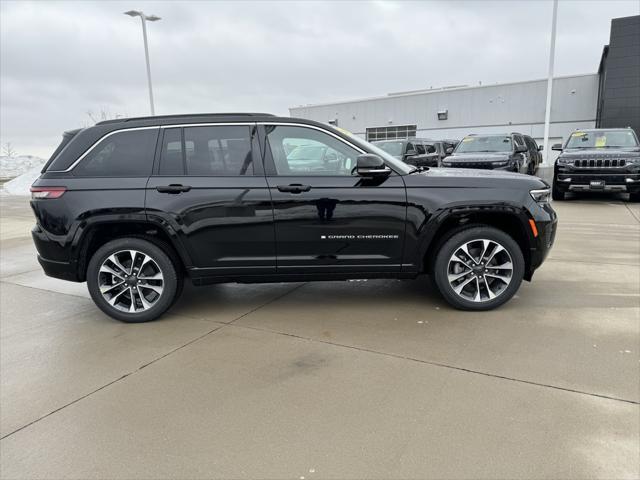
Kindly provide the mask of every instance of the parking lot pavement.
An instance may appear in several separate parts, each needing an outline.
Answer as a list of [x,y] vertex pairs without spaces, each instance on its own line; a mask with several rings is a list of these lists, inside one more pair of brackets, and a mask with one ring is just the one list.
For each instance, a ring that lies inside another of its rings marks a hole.
[[464,313],[451,310],[434,292],[426,278],[411,282],[390,280],[260,285],[224,285],[187,289],[181,301],[161,321],[139,325],[125,325],[103,316],[86,296],[85,287],[46,278],[40,271],[27,233],[32,221],[25,200],[0,196],[1,222],[0,471],[2,478],[230,478],[639,478],[640,209],[638,205],[602,198],[585,198],[554,204],[561,221],[556,243],[547,262],[507,305],[493,312]]

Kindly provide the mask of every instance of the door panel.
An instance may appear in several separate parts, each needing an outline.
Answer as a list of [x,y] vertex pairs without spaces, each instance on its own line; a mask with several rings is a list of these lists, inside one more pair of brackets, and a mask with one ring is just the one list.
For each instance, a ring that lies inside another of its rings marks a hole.
[[149,220],[171,226],[191,258],[194,267],[203,275],[252,274],[271,273],[275,271],[275,249],[272,205],[258,150],[253,126],[201,126],[195,127],[165,129],[161,150],[159,166],[154,176],[150,177],[146,191],[146,209]]
[[[372,183],[364,181],[358,177],[322,177],[276,176],[268,177],[274,208],[277,250],[277,266],[280,273],[399,271],[401,266],[406,213],[406,190],[401,176],[392,175],[380,183]],[[297,193],[281,192],[277,187],[296,184],[311,187],[308,191]]]
[[277,272],[282,273],[335,273],[400,271],[403,246],[406,212],[406,192],[403,177],[393,174],[380,180],[367,180],[351,173],[361,151],[331,133],[317,127],[268,125],[261,131],[265,136],[265,169],[273,203],[277,251]]

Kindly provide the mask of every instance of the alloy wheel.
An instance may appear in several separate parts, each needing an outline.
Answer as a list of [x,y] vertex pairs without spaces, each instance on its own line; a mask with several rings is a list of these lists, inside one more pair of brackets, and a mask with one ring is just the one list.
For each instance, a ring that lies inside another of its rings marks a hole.
[[98,273],[98,286],[101,294],[108,304],[118,310],[128,313],[136,313],[148,310],[158,302],[164,290],[164,278],[163,273],[155,260],[145,253],[135,250],[122,250],[110,255],[103,261]]
[[504,292],[512,281],[514,267],[512,259],[508,251],[500,244],[494,240],[482,239],[475,239],[467,242],[455,249],[448,262],[447,276],[450,286],[456,294],[467,301],[482,302],[493,300]]

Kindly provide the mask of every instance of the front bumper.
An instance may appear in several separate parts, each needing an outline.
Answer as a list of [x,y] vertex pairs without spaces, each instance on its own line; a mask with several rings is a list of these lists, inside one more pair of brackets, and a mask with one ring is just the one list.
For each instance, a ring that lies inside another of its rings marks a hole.
[[583,191],[624,192],[633,193],[640,192],[640,168],[636,165],[631,165],[623,167],[603,168],[578,168],[571,165],[565,165],[557,164],[555,169],[554,182],[554,186],[557,190],[565,192],[570,191]]
[[537,269],[545,260],[554,244],[557,231],[558,221],[557,215],[550,204],[539,205],[535,204],[530,210],[538,232],[537,237],[534,237],[531,243],[530,254],[530,272],[528,272],[529,279],[535,269]]

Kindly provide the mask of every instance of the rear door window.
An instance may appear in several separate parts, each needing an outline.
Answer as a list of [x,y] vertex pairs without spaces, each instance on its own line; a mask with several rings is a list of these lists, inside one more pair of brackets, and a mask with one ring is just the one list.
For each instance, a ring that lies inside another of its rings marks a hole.
[[184,129],[185,158],[187,175],[204,176],[226,176],[253,175],[254,171],[251,147],[250,126],[204,126],[202,127],[189,127]]
[[151,175],[158,131],[158,128],[130,130],[113,133],[95,145],[73,170],[73,174],[77,176],[102,177],[143,177]]

